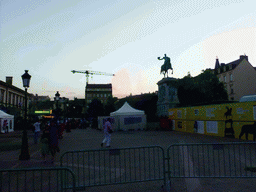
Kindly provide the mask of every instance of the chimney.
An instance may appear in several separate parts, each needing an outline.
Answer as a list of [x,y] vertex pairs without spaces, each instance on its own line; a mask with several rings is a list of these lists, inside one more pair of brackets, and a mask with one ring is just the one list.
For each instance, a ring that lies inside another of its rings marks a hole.
[[248,61],[248,56],[244,55],[240,55],[240,60],[245,59]]
[[12,81],[13,77],[9,76],[6,76],[6,82],[8,85],[12,85]]

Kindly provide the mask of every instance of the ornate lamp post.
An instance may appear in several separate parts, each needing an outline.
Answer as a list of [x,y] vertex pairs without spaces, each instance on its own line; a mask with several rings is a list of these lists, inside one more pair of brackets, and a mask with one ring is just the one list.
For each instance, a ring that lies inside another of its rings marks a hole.
[[56,94],[55,93],[56,106],[56,110],[57,114],[56,115],[58,120],[59,115],[59,111],[58,104],[60,97],[59,91],[58,90]]
[[23,133],[22,140],[21,153],[19,157],[19,160],[29,160],[30,158],[29,150],[28,147],[28,143],[27,130],[27,89],[29,86],[31,75],[28,74],[28,70],[25,70],[25,73],[21,76],[23,81],[23,87],[25,87],[25,113],[24,117],[25,119],[23,127]]

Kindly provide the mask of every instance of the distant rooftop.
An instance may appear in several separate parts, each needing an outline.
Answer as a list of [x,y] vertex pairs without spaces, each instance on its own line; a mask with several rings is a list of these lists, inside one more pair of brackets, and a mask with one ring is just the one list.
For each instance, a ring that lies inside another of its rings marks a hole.
[[88,84],[87,83],[86,88],[112,88],[112,84]]

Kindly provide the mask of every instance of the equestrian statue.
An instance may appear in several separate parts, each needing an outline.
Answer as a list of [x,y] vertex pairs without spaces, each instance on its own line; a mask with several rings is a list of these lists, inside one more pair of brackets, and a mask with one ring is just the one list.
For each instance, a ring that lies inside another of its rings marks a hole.
[[173,69],[171,65],[170,58],[166,56],[166,53],[165,56],[162,58],[158,57],[158,60],[165,60],[164,64],[161,66],[161,69],[160,74],[163,73],[164,74],[164,78],[166,73],[168,78],[168,70],[171,69],[172,71],[172,75],[173,73]]

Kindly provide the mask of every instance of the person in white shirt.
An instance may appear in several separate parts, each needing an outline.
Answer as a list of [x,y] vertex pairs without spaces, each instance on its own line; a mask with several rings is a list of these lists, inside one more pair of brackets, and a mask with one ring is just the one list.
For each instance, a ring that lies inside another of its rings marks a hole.
[[104,138],[101,144],[101,147],[103,147],[103,144],[106,143],[106,147],[110,147],[111,135],[112,131],[113,133],[112,127],[110,122],[110,118],[108,118],[104,124],[103,126],[104,132]]
[[40,135],[40,130],[41,132],[40,127],[40,122],[38,119],[36,123],[34,123],[34,129],[35,127],[34,132],[34,143],[37,144],[38,143],[38,139]]

